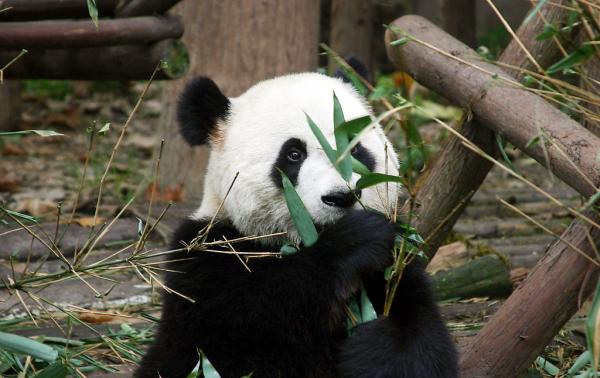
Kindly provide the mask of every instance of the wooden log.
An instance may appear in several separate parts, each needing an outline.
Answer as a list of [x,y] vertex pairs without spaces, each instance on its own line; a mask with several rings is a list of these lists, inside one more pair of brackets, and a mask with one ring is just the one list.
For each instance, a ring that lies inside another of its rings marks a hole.
[[172,17],[136,17],[134,18],[111,20],[113,19],[101,20],[97,29],[90,20],[58,20],[0,23],[0,50],[31,49],[51,49],[108,46],[149,43],[161,40],[181,37],[183,33],[183,28],[178,18]]
[[[466,109],[470,109],[478,120],[495,131],[504,135],[507,140],[548,168],[566,183],[583,195],[590,196],[596,192],[595,188],[600,182],[600,161],[596,158],[600,147],[600,139],[549,103],[535,94],[510,83],[515,79],[496,66],[478,59],[476,52],[456,40],[428,21],[418,16],[405,16],[395,21],[393,25],[408,34],[441,50],[450,52],[450,57],[414,41],[398,46],[389,48],[389,55],[396,65],[406,71],[418,81]],[[560,143],[561,147],[548,146],[549,165],[547,165],[542,143],[528,145],[530,141],[539,136],[540,130],[556,143]],[[387,39],[389,43],[395,38],[393,33],[387,33]],[[460,59],[471,64],[466,64],[453,58]],[[565,151],[568,159],[564,157]]]
[[[430,168],[418,181],[416,201],[419,206],[417,219],[415,226],[428,242],[427,253],[432,256],[451,230],[467,203],[469,198],[479,187],[494,164],[475,154],[463,146],[460,139],[451,137]],[[535,52],[538,63],[543,67],[555,62],[560,51],[552,40],[537,41],[536,37],[543,31],[546,23],[559,24],[566,22],[569,13],[568,8],[545,6],[540,10],[540,14],[528,23],[520,27],[517,33],[521,42],[531,51]],[[496,157],[498,152],[494,132],[482,126],[475,120],[461,125],[459,131],[467,138],[476,144],[490,155]],[[507,64],[528,69],[533,68],[530,61],[523,58],[525,54],[519,44],[513,40],[501,56],[500,61]]]
[[[5,73],[5,80],[20,79],[119,80],[145,80],[149,78],[159,62],[163,60],[167,62],[168,68],[160,71],[157,75],[156,79],[174,79],[183,75],[189,66],[188,52],[182,42],[178,40],[166,40],[150,45],[141,45],[87,48],[80,49],[40,50],[31,51],[16,62]],[[0,65],[15,56],[15,52],[0,52]]]
[[512,284],[509,269],[506,263],[496,255],[487,255],[482,257],[472,260],[459,267],[438,273],[432,276],[432,281],[435,295],[437,300],[445,300],[453,298],[457,298],[464,299],[476,297],[482,297],[503,298],[508,296],[512,290]]
[[[90,18],[86,1],[78,0],[0,0],[0,10],[6,9],[0,13],[0,21],[21,21],[36,20],[59,19],[84,18]],[[95,0],[98,11],[100,17],[113,17],[118,0]]]
[[121,18],[130,17],[147,16],[160,14],[164,13],[177,4],[181,0],[131,0],[130,2],[126,3],[116,11],[116,17]]
[[[464,350],[461,360],[462,377],[517,377],[526,370],[559,330],[571,317],[593,290],[598,278],[599,269],[562,241],[557,241],[550,248],[525,281],[510,297]],[[594,257],[594,248],[600,248],[600,230],[577,220],[562,234],[562,239],[577,247],[587,255]],[[586,215],[598,222],[600,217],[591,212]],[[591,246],[590,241],[594,241],[595,247]]]
[[12,82],[4,81],[0,86],[0,104],[2,104],[2,110],[0,110],[0,131],[14,131],[19,129],[19,124],[21,112],[21,90],[20,83],[16,82]]

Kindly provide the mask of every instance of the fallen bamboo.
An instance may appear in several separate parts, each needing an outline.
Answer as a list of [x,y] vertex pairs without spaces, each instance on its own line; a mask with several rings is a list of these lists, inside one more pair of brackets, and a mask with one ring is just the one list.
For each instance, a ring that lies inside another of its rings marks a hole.
[[[89,21],[89,12],[86,2],[81,0],[0,0],[0,16],[0,21],[18,21],[58,19],[87,18]],[[98,13],[100,17],[109,17],[113,16],[119,0],[95,0]]]
[[116,12],[116,16],[120,18],[127,17],[150,16],[164,13],[177,4],[181,0],[132,0],[125,4]]
[[[25,79],[39,79],[102,80],[147,80],[162,59],[168,66],[157,73],[156,79],[174,79],[183,75],[189,66],[189,61],[187,51],[183,43],[178,40],[167,40],[149,45],[138,45],[77,49],[37,50],[31,51],[16,62],[4,73],[4,80]],[[14,57],[17,52],[0,52],[0,65]]]
[[166,39],[179,38],[183,33],[183,26],[177,17],[136,17],[124,19],[100,19],[98,28],[89,20],[60,20],[0,23],[0,50],[43,49],[78,48],[150,43]]
[[[510,142],[548,168],[559,178],[586,197],[595,193],[600,180],[600,162],[597,157],[600,150],[600,139],[539,96],[518,85],[514,78],[498,67],[479,58],[477,53],[453,38],[433,24],[419,16],[406,16],[394,21],[393,26],[409,36],[409,42],[389,49],[388,53],[393,62],[400,68],[406,71],[419,82],[468,110],[484,125],[506,137]],[[387,33],[388,42],[400,37]],[[547,164],[543,146],[548,144],[547,151],[549,160]],[[535,144],[530,142],[539,137],[543,142]]]

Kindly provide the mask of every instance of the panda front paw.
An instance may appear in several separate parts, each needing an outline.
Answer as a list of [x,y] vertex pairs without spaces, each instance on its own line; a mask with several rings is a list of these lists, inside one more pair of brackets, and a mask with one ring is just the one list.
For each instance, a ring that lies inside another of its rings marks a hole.
[[361,276],[378,271],[382,271],[393,262],[391,253],[396,233],[395,226],[380,213],[359,210],[348,213],[331,226],[325,229],[319,238],[328,255],[338,259],[339,266],[349,276]]

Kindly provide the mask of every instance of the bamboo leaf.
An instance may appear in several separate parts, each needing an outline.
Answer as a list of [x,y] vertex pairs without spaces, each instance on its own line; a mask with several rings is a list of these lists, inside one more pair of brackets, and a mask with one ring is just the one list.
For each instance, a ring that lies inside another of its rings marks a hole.
[[589,350],[587,350],[581,354],[576,360],[568,371],[566,376],[573,376],[582,370],[587,364],[591,363],[591,354]]
[[591,57],[595,52],[594,45],[590,43],[584,43],[583,45],[567,56],[549,67],[546,72],[551,75],[561,71],[569,70],[574,66],[585,61]]
[[45,368],[33,377],[36,378],[63,378],[67,376],[69,372],[67,368],[60,362],[56,362],[51,365]]
[[392,182],[401,183],[402,181],[401,177],[397,176],[390,175],[378,173],[371,173],[364,175],[357,181],[356,188],[360,190],[375,185],[385,182]]
[[201,352],[202,360],[202,367],[203,377],[206,378],[221,378],[220,374],[217,371],[209,360],[203,352]]
[[349,134],[357,134],[359,133],[372,122],[371,117],[368,115],[346,121],[342,124],[338,126],[338,129],[345,131]]
[[588,350],[590,351],[592,358],[592,365],[596,371],[598,368],[598,359],[600,355],[600,327],[598,327],[600,320],[600,279],[597,284],[591,308],[586,321],[586,337]]
[[337,154],[335,150],[331,146],[325,137],[322,133],[320,129],[309,116],[305,113],[306,118],[310,128],[313,133],[317,139],[317,140],[323,149],[326,155],[332,163],[333,165],[337,167],[336,160]]
[[282,181],[285,200],[294,224],[304,245],[308,247],[314,244],[318,238],[318,234],[316,229],[308,212],[301,199],[297,193],[293,185],[285,173],[278,169],[282,177]]
[[368,322],[377,319],[377,314],[372,303],[369,298],[367,294],[366,290],[363,285],[361,288],[360,298],[361,308],[361,314],[362,322]]
[[26,355],[30,355],[31,357],[52,363],[58,358],[58,352],[51,347],[34,340],[18,335],[8,333],[0,332],[0,348],[13,353]]
[[538,13],[545,4],[548,1],[546,0],[540,0],[532,10],[527,16],[524,21],[523,23],[526,24],[532,20],[534,16]]
[[87,0],[88,13],[94,24],[97,29],[98,27],[98,12],[96,2],[95,0]]
[[[333,96],[334,135],[336,143],[336,149],[338,152],[337,158],[340,159],[339,152],[344,151],[347,147],[349,143],[349,138],[348,131],[339,127],[345,123],[344,114],[339,100],[334,91]],[[352,171],[352,164],[351,157],[349,154],[339,162],[339,171],[342,177],[345,181],[349,181],[351,179]]]
[[352,170],[362,176],[365,175],[371,174],[371,172],[363,163],[356,159],[357,158],[352,157]]
[[560,370],[553,364],[548,361],[544,358],[540,356],[538,356],[535,362],[539,367],[545,370],[548,374],[552,376],[556,376],[559,374]]
[[2,211],[15,217],[17,217],[23,219],[24,219],[33,223],[37,223],[38,221],[36,218],[31,216],[14,211],[0,207],[0,211]]
[[22,131],[2,132],[0,132],[0,137],[5,136],[21,135],[30,134],[36,134],[43,137],[59,136],[63,136],[64,134],[56,132],[52,130],[26,130]]

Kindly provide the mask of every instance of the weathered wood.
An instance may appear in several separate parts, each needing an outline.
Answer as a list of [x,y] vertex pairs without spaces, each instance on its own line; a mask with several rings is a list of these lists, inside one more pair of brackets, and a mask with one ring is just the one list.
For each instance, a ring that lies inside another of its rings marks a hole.
[[137,17],[124,19],[100,19],[98,28],[89,20],[58,20],[0,23],[0,50],[31,49],[51,49],[108,46],[149,43],[172,38],[179,38],[183,33],[183,28],[179,20],[174,17]]
[[[344,58],[353,57],[359,60],[366,68],[368,73],[372,75],[373,63],[373,26],[374,4],[373,0],[331,0],[330,44],[331,48]],[[330,61],[330,70],[335,69],[335,63]]]
[[131,0],[130,2],[126,3],[116,11],[116,16],[120,18],[128,17],[147,16],[159,14],[163,14],[182,0]]
[[[547,165],[542,143],[528,145],[530,141],[539,136],[540,130],[555,143],[560,143],[560,148],[552,145],[547,148],[549,159],[548,168],[566,183],[583,195],[590,196],[596,191],[590,180],[596,185],[600,184],[600,163],[596,157],[600,148],[600,139],[549,103],[532,92],[509,83],[515,80],[498,66],[479,60],[476,53],[423,18],[415,16],[405,16],[394,22],[394,26],[413,36],[442,50],[451,52],[451,58],[414,41],[389,49],[390,56],[397,66],[407,71],[420,82],[466,109],[470,109],[479,121],[495,131],[503,134],[506,139],[545,166]],[[574,163],[586,178],[572,167]],[[395,37],[388,32],[388,41]],[[468,62],[473,65],[466,64],[452,57]],[[564,157],[565,151],[568,159]]]
[[[557,241],[551,247],[521,286],[517,288],[504,304],[466,348],[461,359],[462,377],[518,377],[533,361],[559,330],[571,317],[593,290],[598,278],[599,269],[562,241]],[[561,237],[593,258],[594,254],[590,239],[596,243],[596,248],[600,247],[600,230],[585,224],[580,221],[574,221]],[[600,217],[590,212],[588,216],[599,223]]]
[[[20,119],[21,111],[21,98],[20,83],[4,81],[0,86],[0,102],[1,106],[0,115],[0,131],[13,131],[18,130],[18,123]],[[0,56],[0,65],[2,65],[2,59]]]
[[[279,1],[275,0],[255,1],[221,0],[203,0],[199,1],[184,1],[174,8],[175,13],[181,15],[186,29],[183,39],[190,51],[191,65],[187,79],[197,75],[211,76],[227,96],[237,96],[256,82],[286,73],[316,70],[318,61],[319,0],[295,0]],[[201,147],[191,148],[180,137],[175,113],[178,97],[186,81],[181,80],[170,84],[164,89],[164,103],[160,134],[166,141],[162,156],[159,189],[183,187],[183,195],[186,200],[196,199],[202,194],[204,170],[208,154],[207,148]],[[211,20],[227,20],[227,22],[198,22],[203,15],[210,15]]]
[[[7,9],[7,10],[0,12],[0,21],[17,21],[58,19],[83,18],[89,18],[89,13],[86,1],[78,0],[0,0],[0,10]],[[95,0],[98,11],[100,17],[112,17],[119,0]]]
[[[452,228],[465,206],[469,197],[478,189],[492,167],[492,163],[478,156],[463,146],[460,139],[451,137],[430,169],[422,176],[417,184],[418,191],[416,201],[419,205],[417,220],[415,226],[428,241],[428,254],[433,255]],[[546,6],[541,9],[541,14],[526,24],[520,27],[517,33],[521,42],[535,53],[538,62],[543,68],[554,62],[559,50],[552,40],[539,41],[535,38],[544,30],[545,20],[552,24],[561,24],[567,20],[568,10],[560,7]],[[466,137],[492,156],[497,156],[497,145],[493,132],[475,121],[461,125],[459,131]],[[530,68],[530,61],[522,59],[523,52],[518,43],[513,40],[501,56],[500,61],[517,67]],[[389,41],[391,37],[388,32],[385,38]]]
[[[167,40],[149,45],[141,45],[87,48],[79,49],[33,50],[12,65],[5,73],[5,80],[18,79],[58,79],[81,80],[145,80],[149,78],[159,62],[164,59],[168,64],[168,68],[159,72],[156,79],[173,79],[181,76],[187,69],[189,62],[186,49],[182,42],[175,40]],[[0,63],[15,56],[15,52],[0,52]]]
[[475,0],[442,0],[441,5],[441,13],[443,29],[464,43],[471,47],[476,47],[476,5]]
[[432,276],[432,282],[437,300],[445,300],[453,298],[459,298],[463,299],[477,297],[506,297],[512,292],[512,284],[509,271],[507,264],[495,255],[487,255],[470,261],[464,265],[450,270],[438,273]]

